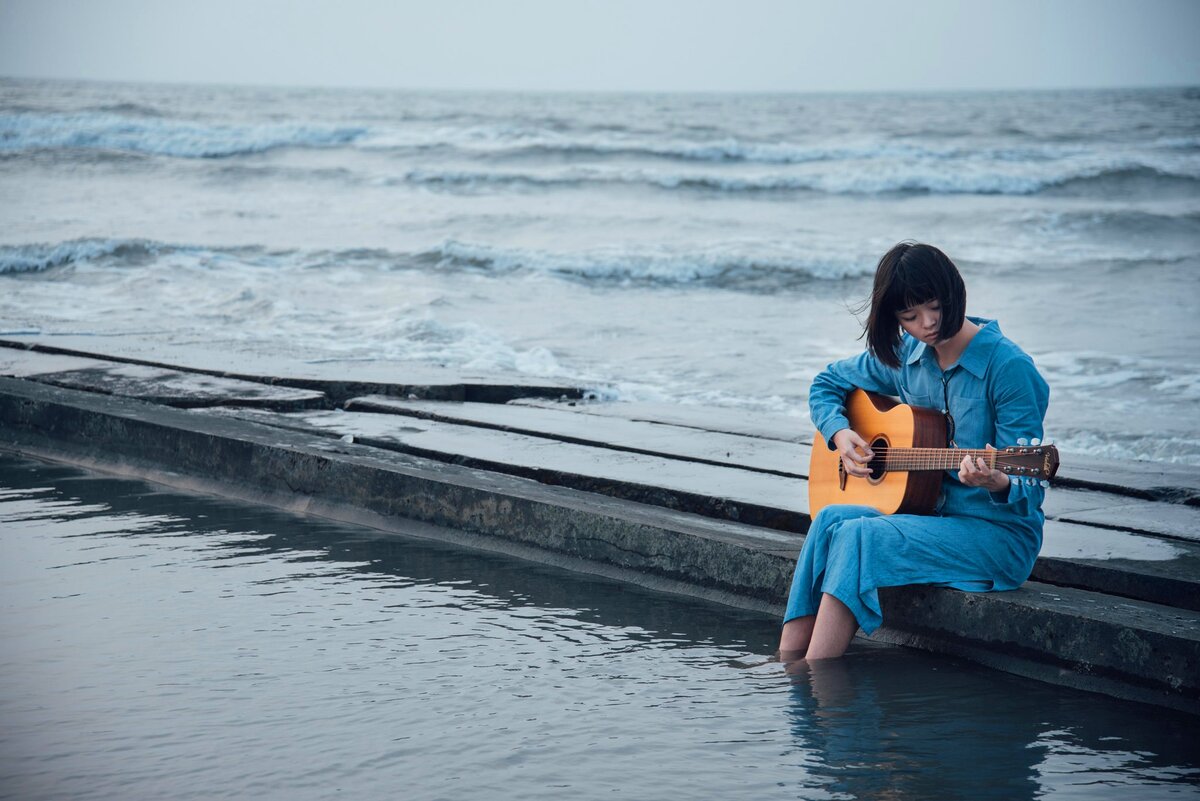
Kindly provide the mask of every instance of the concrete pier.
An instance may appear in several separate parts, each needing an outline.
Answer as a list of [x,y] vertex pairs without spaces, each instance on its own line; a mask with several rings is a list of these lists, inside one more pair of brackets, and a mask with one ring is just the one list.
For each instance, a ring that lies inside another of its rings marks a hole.
[[[0,352],[0,404],[0,448],[386,529],[422,524],[429,535],[774,614],[780,614],[808,519],[806,477],[810,440],[787,419],[723,416],[720,412],[583,401],[580,390],[539,383],[520,388],[486,377],[421,376],[421,382],[348,379],[345,367],[329,375],[262,375],[118,354],[119,360],[55,344],[10,341]],[[1078,459],[1067,452],[1057,487],[1047,496],[1045,546],[1030,582],[1013,592],[974,594],[927,586],[882,591],[886,625],[874,638],[960,656],[1021,675],[1200,714],[1200,486],[1190,470],[1170,465]]]

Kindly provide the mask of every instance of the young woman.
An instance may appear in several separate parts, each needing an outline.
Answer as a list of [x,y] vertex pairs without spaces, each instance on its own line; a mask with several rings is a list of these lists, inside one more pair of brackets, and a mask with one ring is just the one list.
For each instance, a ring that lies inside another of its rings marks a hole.
[[[811,418],[820,435],[813,445],[837,450],[849,475],[866,477],[873,454],[867,442],[849,428],[843,401],[854,387],[897,397],[904,403],[947,412],[952,445],[966,449],[1018,445],[1040,438],[1050,391],[1028,355],[1003,335],[996,321],[965,316],[966,290],[957,268],[939,248],[908,242],[894,246],[878,263],[865,331],[868,349],[860,355],[830,365],[813,380],[810,392]],[[964,458],[958,470],[945,472],[935,515],[884,515],[867,506],[828,506],[812,522],[793,578],[780,645],[781,660],[840,657],[859,627],[870,635],[882,622],[877,588],[928,583],[972,591],[1016,589],[1028,578],[1041,545],[1043,487],[1033,479],[1012,479],[980,460]]]

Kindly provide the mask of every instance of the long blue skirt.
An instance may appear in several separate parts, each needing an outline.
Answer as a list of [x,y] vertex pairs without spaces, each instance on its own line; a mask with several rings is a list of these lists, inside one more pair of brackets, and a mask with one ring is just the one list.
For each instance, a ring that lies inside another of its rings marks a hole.
[[877,588],[918,584],[948,586],[968,591],[1016,589],[1029,577],[1040,541],[1031,547],[1030,539],[1000,525],[979,518],[906,515],[884,515],[871,507],[846,505],[825,507],[812,522],[796,567],[784,621],[817,613],[822,593],[829,593],[845,604],[868,635],[883,623]]

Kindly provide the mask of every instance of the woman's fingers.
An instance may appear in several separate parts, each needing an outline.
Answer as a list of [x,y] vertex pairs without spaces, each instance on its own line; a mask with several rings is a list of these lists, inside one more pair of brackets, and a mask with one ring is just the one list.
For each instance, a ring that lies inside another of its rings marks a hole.
[[850,441],[851,447],[847,450],[848,455],[856,461],[864,464],[870,460],[874,456],[873,452],[866,441],[855,432],[851,432]]
[[871,474],[871,469],[867,466],[874,453],[867,452],[871,455],[862,454],[859,449],[852,447],[843,453],[843,462],[847,471],[852,475],[863,477],[867,476]]
[[870,468],[858,464],[847,460],[843,458],[843,463],[848,473],[853,476],[864,477],[870,476],[872,472]]
[[977,457],[973,459],[969,456],[965,456],[960,464],[959,477],[961,482],[972,487],[984,486],[992,481],[994,471],[984,457]]
[[865,440],[851,429],[847,428],[841,430],[834,435],[834,443],[841,457],[843,467],[849,475],[863,477],[870,475],[871,471],[867,465],[874,458],[874,454]]

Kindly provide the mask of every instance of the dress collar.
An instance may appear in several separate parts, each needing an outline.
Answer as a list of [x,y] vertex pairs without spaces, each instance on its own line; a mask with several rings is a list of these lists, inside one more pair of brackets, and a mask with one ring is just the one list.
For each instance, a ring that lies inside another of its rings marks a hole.
[[[970,342],[955,364],[952,364],[948,370],[958,366],[980,379],[984,377],[997,344],[1003,337],[998,322],[992,319],[967,317],[971,321],[980,325],[980,329]],[[930,359],[936,368],[936,354],[922,342],[918,342],[906,360],[907,364],[912,365],[919,361],[930,350]]]

